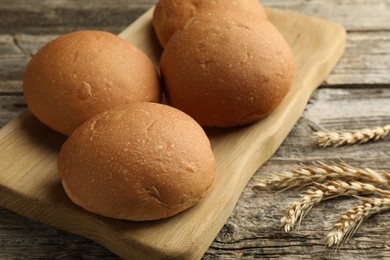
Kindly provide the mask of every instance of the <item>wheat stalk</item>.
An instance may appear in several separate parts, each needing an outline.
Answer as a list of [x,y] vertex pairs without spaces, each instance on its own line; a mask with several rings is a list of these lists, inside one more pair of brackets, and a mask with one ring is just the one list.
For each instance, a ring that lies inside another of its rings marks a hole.
[[362,223],[367,219],[373,215],[383,212],[390,209],[390,197],[385,197],[383,198],[379,198],[367,199],[361,200],[360,204],[352,209],[344,213],[343,215],[331,229],[328,233],[325,239],[327,247],[339,246],[347,242],[347,241],[355,232]]
[[258,189],[271,188],[286,189],[284,188],[301,187],[313,183],[324,183],[331,180],[358,181],[370,183],[385,186],[390,184],[390,173],[386,172],[380,173],[368,168],[359,168],[351,166],[343,162],[327,164],[319,161],[311,165],[301,164],[293,170],[280,173],[274,173],[268,178],[261,182],[258,183],[253,187]]
[[372,194],[381,194],[386,196],[390,196],[390,191],[381,189],[374,186],[374,185],[357,181],[348,181],[334,180],[328,182],[324,184],[315,184],[315,187],[309,188],[304,194],[302,198],[299,202],[294,202],[289,206],[285,215],[281,220],[284,227],[285,232],[289,232],[294,227],[297,222],[300,223],[301,221],[314,205],[319,204],[321,201],[342,195],[347,195]]
[[379,127],[367,128],[355,130],[350,130],[328,131],[319,131],[314,133],[314,136],[316,136],[319,146],[324,147],[332,146],[336,147],[344,145],[348,145],[365,143],[372,140],[376,141],[385,137],[389,134],[390,130],[390,125],[385,125],[387,126]]

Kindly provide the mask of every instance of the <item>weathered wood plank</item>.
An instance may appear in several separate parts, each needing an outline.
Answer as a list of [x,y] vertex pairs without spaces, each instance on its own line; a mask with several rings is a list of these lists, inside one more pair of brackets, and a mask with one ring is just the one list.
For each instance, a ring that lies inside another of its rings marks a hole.
[[106,0],[84,1],[71,0],[65,1],[61,0],[47,1],[35,1],[33,5],[30,0],[2,0],[0,7],[0,33],[9,33],[13,34],[20,33],[32,33],[36,34],[63,33],[76,30],[89,29],[103,29],[114,33],[118,33],[135,20],[156,2],[156,0],[143,1],[139,0],[135,1],[130,1],[118,0],[112,1]]
[[[379,84],[383,85],[390,84],[390,34],[386,32],[377,32],[363,33],[358,32],[348,34],[346,49],[342,59],[328,78],[325,83],[327,85],[334,85]],[[60,35],[42,35],[18,34],[14,36],[8,35],[0,35],[0,80],[21,80],[27,64],[31,56],[41,47],[46,43]]]
[[15,38],[10,35],[0,35],[0,53],[2,56],[15,55],[19,55],[21,54],[21,50],[17,46],[15,43]]
[[299,123],[290,134],[283,144],[282,148],[277,151],[273,158],[288,158],[295,161],[302,159],[309,160],[336,160],[339,158],[349,161],[353,160],[364,161],[364,166],[377,168],[386,170],[390,170],[390,165],[386,164],[390,155],[390,136],[378,142],[357,146],[349,146],[337,148],[333,148],[321,149],[314,145],[315,139],[311,138],[313,129],[356,129],[373,126],[382,126],[390,123],[390,89],[386,88],[344,89],[334,89],[322,88],[314,93]]
[[389,19],[390,7],[390,0],[331,0],[327,1],[321,0],[312,0],[308,1],[298,0],[260,0],[266,6],[283,9],[294,11],[309,15],[317,16],[337,22],[344,25],[348,31],[375,31],[384,30],[386,31],[390,29]]
[[39,36],[35,35],[25,34],[17,34],[13,37],[14,41],[22,51],[30,56],[32,56],[44,45],[50,41],[60,36],[60,34],[39,35]]
[[22,80],[23,78],[24,72],[29,61],[33,54],[35,54],[38,50],[40,48],[49,41],[59,36],[60,35],[45,35],[39,36],[20,34],[22,35],[0,35],[0,80]]
[[15,41],[15,37],[8,35],[0,35],[0,80],[7,79],[21,79],[23,74],[24,69],[26,65],[30,58],[30,56],[26,55],[18,46]]
[[[103,247],[87,239],[67,233],[43,224],[37,223],[10,212],[4,209],[0,209],[0,258],[3,259],[55,259],[59,258],[66,259],[119,259]],[[29,241],[29,245],[22,245]],[[23,250],[25,246],[27,250]]]
[[[35,1],[33,5],[30,0],[2,0],[0,7],[0,34],[9,33],[13,34],[20,33],[48,34],[55,33],[61,33],[83,29],[103,29],[117,33],[155,3],[157,0],[132,1],[116,0],[111,1],[107,0],[81,1],[73,0]],[[290,10],[309,15],[313,15],[341,23],[350,31],[389,30],[390,26],[389,20],[390,4],[389,0],[327,0],[329,1],[319,0],[306,1],[298,0],[291,0],[287,1],[283,0],[261,0],[265,6]]]
[[7,123],[12,119],[17,116],[20,112],[26,109],[26,106],[22,96],[20,95],[1,95],[0,93],[0,127],[4,126]]
[[22,93],[22,81],[20,80],[2,81],[0,79],[0,95],[21,95]]
[[340,85],[363,84],[390,84],[390,33],[386,32],[362,32],[357,33],[348,33],[347,38],[346,49],[342,58],[326,81],[327,85]]
[[305,118],[325,128],[360,128],[366,126],[375,126],[375,124],[390,124],[390,89],[385,88],[357,89],[326,89],[326,88],[315,92],[304,114]]

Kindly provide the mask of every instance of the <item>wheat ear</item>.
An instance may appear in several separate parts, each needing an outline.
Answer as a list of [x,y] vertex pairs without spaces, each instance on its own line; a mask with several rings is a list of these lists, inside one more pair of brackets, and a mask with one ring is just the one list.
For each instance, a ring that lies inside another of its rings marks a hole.
[[360,204],[352,209],[344,213],[342,217],[338,221],[331,229],[328,233],[325,239],[326,245],[329,247],[335,246],[339,246],[347,242],[347,241],[355,232],[364,221],[373,215],[383,212],[390,209],[390,197],[386,197],[382,198],[378,198],[366,199],[361,200]]
[[311,165],[301,164],[293,170],[280,173],[274,173],[268,178],[261,182],[258,183],[253,187],[258,189],[271,188],[283,189],[295,187],[301,187],[313,183],[324,183],[331,180],[358,181],[381,185],[385,186],[390,184],[390,173],[386,172],[380,173],[368,168],[359,168],[351,166],[343,162],[327,164],[319,161]]
[[324,184],[315,184],[315,187],[309,188],[303,195],[302,199],[298,202],[294,202],[289,206],[285,215],[281,220],[284,227],[285,232],[289,232],[294,227],[297,222],[300,223],[301,221],[314,205],[318,204],[323,200],[343,195],[377,194],[381,194],[386,196],[390,196],[390,191],[378,188],[371,184],[364,183],[356,181],[352,181],[348,182],[339,180],[333,180],[335,181],[330,181]]
[[389,134],[390,130],[390,125],[388,125],[381,127],[367,128],[355,130],[350,130],[328,131],[323,131],[315,132],[314,135],[317,139],[319,146],[324,147],[332,146],[336,147],[344,145],[348,145],[365,143],[372,140],[376,141],[385,137]]

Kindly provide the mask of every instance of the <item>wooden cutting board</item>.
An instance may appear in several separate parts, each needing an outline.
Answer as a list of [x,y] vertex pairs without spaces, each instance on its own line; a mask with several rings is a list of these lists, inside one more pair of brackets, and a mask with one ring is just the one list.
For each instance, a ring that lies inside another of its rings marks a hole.
[[[98,216],[87,212],[74,204],[68,199],[57,176],[56,163],[57,154],[65,138],[42,125],[27,110],[0,130],[0,206],[27,217],[94,240],[106,247],[119,256],[126,259],[159,259],[163,258],[194,259],[201,258],[228,218],[248,181],[258,168],[272,156],[288,134],[302,113],[312,93],[324,80],[342,55],[345,44],[345,30],[339,25],[320,19],[279,10],[268,9],[269,18],[278,28],[290,44],[296,59],[296,73],[294,83],[287,97],[274,113],[257,124],[239,128],[207,130],[217,162],[217,176],[211,192],[196,206],[178,215],[165,220],[146,222],[135,222],[116,220]],[[151,26],[152,8],[119,35],[143,49],[157,64],[162,49],[158,45]]]

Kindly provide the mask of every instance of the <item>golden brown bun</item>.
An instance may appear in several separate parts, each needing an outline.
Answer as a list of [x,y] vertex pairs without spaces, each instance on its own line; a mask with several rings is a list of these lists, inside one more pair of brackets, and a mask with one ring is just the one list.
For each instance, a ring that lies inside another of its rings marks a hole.
[[248,124],[259,120],[267,116],[279,105],[286,95],[292,83],[294,72],[293,55],[286,41],[271,23],[252,14],[235,11],[221,13],[207,13],[199,14],[192,19],[183,30],[177,32],[171,39],[164,51],[160,63],[160,67],[168,101],[169,104],[183,111],[191,116],[203,126],[227,127]]
[[165,47],[171,36],[177,31],[184,28],[187,21],[199,12],[208,11],[219,11],[219,9],[223,10],[227,8],[243,10],[253,13],[262,18],[267,20],[267,15],[261,3],[257,0],[239,0],[235,1],[229,0],[160,0],[156,5],[153,16],[153,25],[157,36],[162,46]]
[[159,77],[155,67],[151,61],[143,52],[124,40],[110,33],[98,31],[81,31],[64,35],[50,42],[42,48],[38,52],[31,60],[25,73],[23,85],[25,99],[32,113],[42,122],[51,128],[66,135],[70,135],[77,127],[91,117],[112,107],[138,101],[148,101],[159,102],[161,97]]
[[196,204],[205,194],[212,184],[216,169],[214,157],[210,147],[209,141],[203,130],[192,118],[180,111],[169,106],[155,103],[141,102],[115,108],[98,115],[89,120],[76,130],[63,145],[58,158],[58,169],[65,191],[74,202],[89,211],[108,217],[138,221],[165,218],[178,213]]

